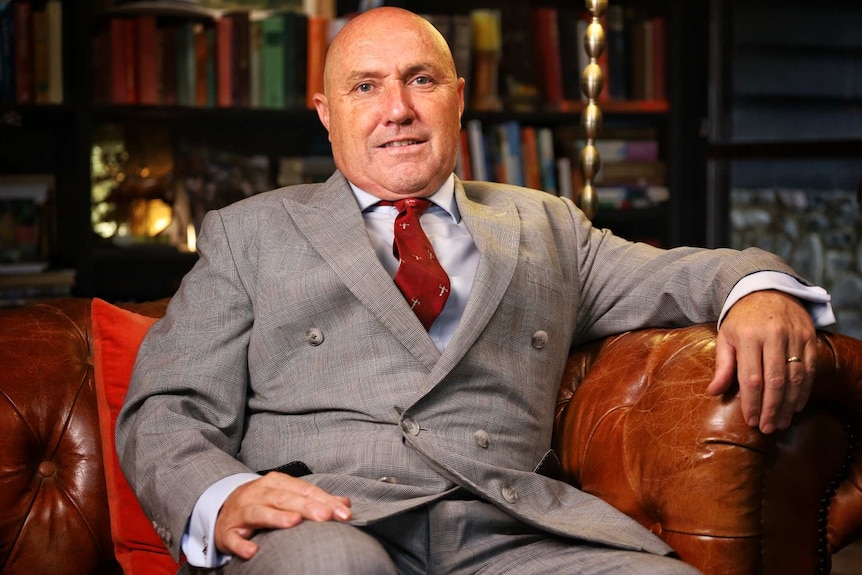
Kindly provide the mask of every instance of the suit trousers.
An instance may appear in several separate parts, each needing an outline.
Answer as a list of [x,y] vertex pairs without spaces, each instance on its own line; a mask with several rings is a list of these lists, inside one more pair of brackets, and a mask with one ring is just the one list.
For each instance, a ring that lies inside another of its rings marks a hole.
[[677,559],[642,552],[621,550],[558,537],[525,525],[487,502],[467,498],[441,500],[426,507],[399,515],[362,528],[334,522],[322,523],[306,521],[291,529],[261,532],[253,538],[261,547],[250,562],[235,558],[215,572],[227,575],[333,574],[346,575],[432,575],[501,574],[526,575],[569,574],[590,575],[609,574],[692,575],[700,572]]

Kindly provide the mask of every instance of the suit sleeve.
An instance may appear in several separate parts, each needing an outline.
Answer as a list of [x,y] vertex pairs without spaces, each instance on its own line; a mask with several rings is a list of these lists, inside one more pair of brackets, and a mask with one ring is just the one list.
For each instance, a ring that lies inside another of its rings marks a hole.
[[782,259],[768,252],[754,248],[742,250],[685,247],[661,249],[643,243],[631,242],[614,235],[610,231],[595,228],[571,202],[566,201],[574,221],[575,239],[571,249],[575,255],[581,293],[575,341],[584,341],[646,327],[671,327],[717,321],[728,294],[741,279],[757,271],[776,271],[788,274],[804,282]]
[[234,249],[218,212],[210,212],[204,220],[199,245],[199,260],[182,282],[165,315],[148,333],[139,351],[127,397],[118,418],[116,433],[118,453],[123,471],[146,512],[175,558],[179,558],[181,538],[198,497],[211,485],[225,476],[251,471],[237,460],[243,428],[243,419],[248,383],[247,351],[253,320],[253,310],[244,279],[237,271]]

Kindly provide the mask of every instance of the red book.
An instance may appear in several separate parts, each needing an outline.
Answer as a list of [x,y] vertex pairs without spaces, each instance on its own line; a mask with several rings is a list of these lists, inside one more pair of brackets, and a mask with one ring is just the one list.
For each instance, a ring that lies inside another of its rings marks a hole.
[[14,52],[15,90],[17,103],[33,103],[35,98],[34,91],[34,71],[32,10],[29,2],[13,2],[13,28]]
[[159,103],[158,84],[159,55],[158,51],[156,17],[152,15],[141,15],[136,18],[137,28],[137,44],[135,54],[135,68],[137,76],[138,102],[144,105],[155,105]]
[[108,23],[110,75],[110,84],[109,101],[116,104],[133,104],[135,100],[135,91],[134,87],[135,75],[134,57],[135,35],[135,25],[134,20],[123,18],[111,18]]
[[657,100],[667,100],[666,77],[666,21],[664,17],[654,17],[652,20],[652,55],[653,59],[652,72],[652,99]]
[[328,45],[328,29],[329,19],[323,16],[309,16],[307,32],[307,65],[306,88],[306,106],[310,109],[314,109],[313,94],[324,91],[323,73],[324,61]]
[[539,7],[531,9],[534,42],[539,85],[543,88],[546,103],[552,107],[560,107],[563,101],[563,93],[562,70],[557,9],[546,7]]
[[218,106],[228,107],[233,105],[233,78],[234,74],[233,65],[233,22],[231,18],[223,17],[215,21],[216,30],[216,102]]

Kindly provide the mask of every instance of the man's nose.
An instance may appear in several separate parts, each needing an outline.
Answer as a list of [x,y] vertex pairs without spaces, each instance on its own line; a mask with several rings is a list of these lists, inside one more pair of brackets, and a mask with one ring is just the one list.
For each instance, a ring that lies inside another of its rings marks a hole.
[[407,86],[401,83],[395,83],[388,86],[385,91],[386,122],[401,123],[411,121],[414,117],[414,112],[412,103],[412,99]]

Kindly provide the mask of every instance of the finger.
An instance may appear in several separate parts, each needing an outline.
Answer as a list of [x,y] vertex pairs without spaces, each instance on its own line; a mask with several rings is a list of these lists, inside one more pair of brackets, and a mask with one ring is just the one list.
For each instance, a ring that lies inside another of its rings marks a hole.
[[258,550],[258,545],[244,536],[240,530],[228,530],[224,535],[220,545],[218,545],[219,550],[224,553],[236,556],[248,561],[255,555]]
[[736,350],[737,372],[737,378],[740,388],[740,398],[742,414],[747,424],[752,427],[757,427],[760,423],[763,404],[763,377],[762,348],[758,345],[748,345]]
[[272,502],[280,508],[300,512],[304,518],[321,521],[335,519],[346,521],[352,517],[349,498],[332,495],[320,488],[304,480],[284,474],[273,472],[264,477],[269,488],[274,490],[273,495],[276,499]]
[[715,354],[716,356],[714,377],[705,390],[708,395],[716,396],[726,393],[730,388],[734,381],[734,377],[736,369],[735,349],[724,338],[723,333],[719,333],[716,342]]
[[788,390],[787,379],[787,354],[788,346],[785,338],[773,337],[764,342],[763,350],[762,383],[762,401],[759,426],[764,433],[772,433],[779,425],[785,403],[785,397]]

